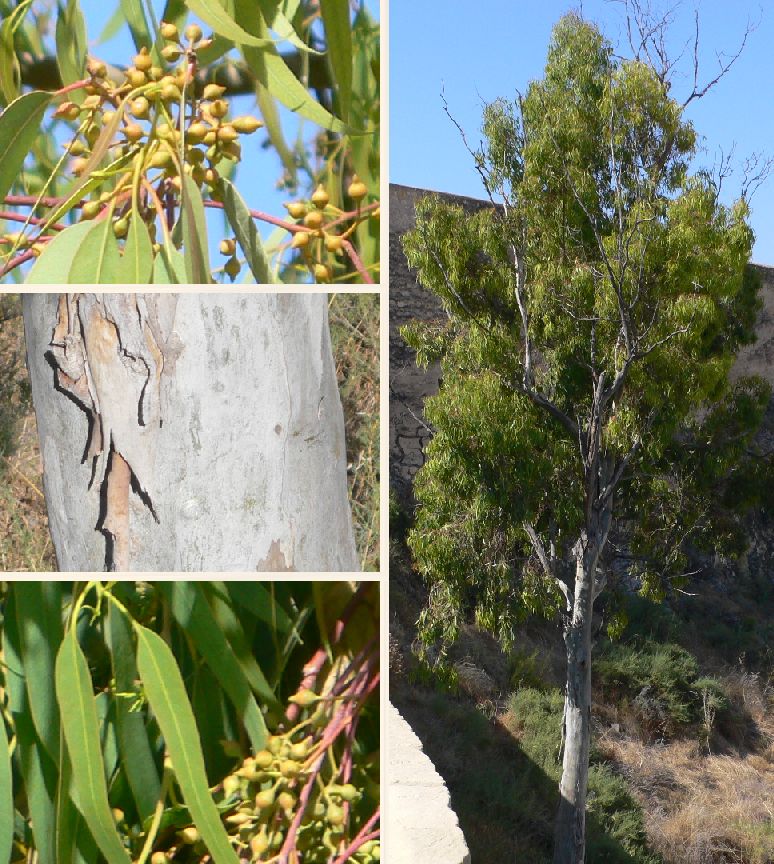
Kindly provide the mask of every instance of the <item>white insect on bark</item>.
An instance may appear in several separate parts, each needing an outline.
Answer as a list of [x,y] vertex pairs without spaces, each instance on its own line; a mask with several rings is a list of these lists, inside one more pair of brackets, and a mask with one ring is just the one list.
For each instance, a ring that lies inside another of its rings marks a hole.
[[25,294],[24,310],[29,368],[44,465],[44,482],[50,528],[60,570],[323,570],[358,570],[347,491],[344,425],[328,331],[327,296],[320,294],[82,294]]

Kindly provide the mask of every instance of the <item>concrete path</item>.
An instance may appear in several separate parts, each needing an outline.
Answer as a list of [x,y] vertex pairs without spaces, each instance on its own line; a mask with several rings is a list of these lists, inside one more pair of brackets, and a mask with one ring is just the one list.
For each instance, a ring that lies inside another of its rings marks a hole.
[[389,785],[386,818],[385,842],[389,864],[470,864],[470,856],[455,814],[451,809],[449,794],[444,782],[423,750],[421,742],[397,710],[390,703],[388,710]]

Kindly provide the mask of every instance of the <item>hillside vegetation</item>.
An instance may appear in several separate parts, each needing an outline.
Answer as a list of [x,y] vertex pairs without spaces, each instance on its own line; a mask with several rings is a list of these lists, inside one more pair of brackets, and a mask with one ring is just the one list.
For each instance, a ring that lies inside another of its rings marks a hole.
[[[604,636],[603,617],[596,622],[592,762],[590,777],[588,863],[593,864],[769,864],[774,858],[774,583],[764,568],[737,566],[709,568],[661,606],[633,595],[626,600],[627,626],[615,642]],[[404,542],[407,514],[394,506],[391,515],[391,698],[415,730],[447,785],[475,864],[502,861],[550,862],[554,814],[557,806],[564,650],[560,636],[550,623],[532,622],[519,629],[512,653],[505,655],[490,636],[468,623],[450,654],[451,670],[444,681],[420,665],[412,651],[416,619],[426,599],[420,577],[414,571]]]

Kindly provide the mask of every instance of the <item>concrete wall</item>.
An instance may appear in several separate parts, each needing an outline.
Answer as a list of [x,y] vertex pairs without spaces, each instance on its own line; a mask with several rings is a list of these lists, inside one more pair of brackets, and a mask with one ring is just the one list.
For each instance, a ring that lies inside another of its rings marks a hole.
[[387,800],[385,833],[387,849],[385,860],[392,864],[470,864],[470,856],[456,816],[451,809],[449,795],[443,780],[423,750],[421,742],[397,710],[390,704],[387,721],[390,773]]

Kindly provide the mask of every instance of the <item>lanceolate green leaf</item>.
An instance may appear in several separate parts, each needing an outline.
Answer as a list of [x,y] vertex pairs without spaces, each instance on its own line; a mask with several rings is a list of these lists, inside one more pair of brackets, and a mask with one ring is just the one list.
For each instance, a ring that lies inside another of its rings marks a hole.
[[171,652],[161,637],[144,627],[136,625],[138,648],[137,659],[139,672],[150,705],[156,717],[174,768],[177,781],[182,791],[187,805],[215,864],[238,864],[238,860],[222,824],[219,813],[209,792],[199,736],[191,707],[179,669]]
[[163,284],[181,284],[186,282],[185,261],[181,253],[170,244],[169,246],[162,245],[154,260],[152,283],[156,285]]
[[[186,6],[205,22],[210,25],[215,32],[239,44],[252,45],[256,47],[266,47],[274,44],[270,38],[259,38],[252,35],[245,30],[231,18],[222,5],[216,0],[185,0]],[[259,14],[258,10],[254,7],[253,15]]]
[[109,802],[100,745],[100,735],[92,682],[86,660],[81,650],[73,626],[64,638],[56,661],[55,682],[64,733],[70,758],[76,768],[73,772],[73,786],[76,796],[76,803],[102,853],[110,864],[126,864],[130,860],[116,830]]
[[[19,96],[20,68],[18,60],[19,46],[15,39],[16,32],[23,22],[32,5],[32,0],[22,0],[4,19],[0,28],[0,91],[6,104],[10,103]],[[27,44],[22,45],[26,49],[33,47],[26,39]]]
[[19,86],[20,68],[15,52],[13,23],[11,18],[6,18],[0,26],[0,90],[5,104],[9,104],[19,96]]
[[287,614],[265,586],[255,582],[234,581],[227,583],[228,593],[237,603],[257,618],[276,628],[282,633],[286,633],[293,628],[293,623]]
[[137,51],[144,47],[150,50],[153,46],[154,41],[147,21],[142,0],[120,0],[120,7],[124,17],[129,26],[133,41]]
[[206,284],[211,282],[211,277],[207,246],[207,237],[206,222],[203,203],[200,191],[192,179],[184,173],[181,178],[183,183],[182,196],[182,228],[183,250],[187,280],[192,283],[199,284]]
[[15,584],[17,626],[21,641],[21,657],[31,713],[38,735],[55,763],[59,757],[59,711],[51,685],[54,675],[56,656],[62,637],[61,608],[61,590],[58,582],[24,581]]
[[286,12],[279,8],[284,4],[279,4],[274,0],[258,0],[264,18],[270,29],[274,31],[281,40],[287,41],[302,51],[315,54],[322,53],[310,48],[296,32]]
[[[86,27],[78,0],[66,0],[66,5],[59,9],[56,26],[56,40],[57,60],[63,84],[68,85],[84,78],[85,74],[87,45]],[[71,100],[78,103],[82,102],[85,95],[84,90],[75,90],[68,96]]]
[[16,597],[12,594],[5,611],[3,638],[3,659],[6,665],[5,686],[8,694],[15,732],[22,778],[24,783],[32,825],[32,831],[39,864],[57,864],[54,847],[55,817],[56,769],[36,733],[27,697],[21,653],[21,641],[16,625],[15,605]]
[[345,122],[349,121],[352,87],[352,37],[349,0],[319,0],[325,29],[328,58],[332,68],[338,100],[340,115]]
[[21,772],[26,792],[33,833],[39,864],[58,864],[54,848],[55,824],[56,767],[47,755],[43,746],[35,731],[30,713],[14,714],[14,726],[20,758]]
[[0,115],[0,201],[1,203],[22,171],[23,163],[40,131],[40,126],[46,109],[52,98],[50,94],[37,91],[33,91],[16,98]]
[[87,221],[83,221],[67,228],[59,233],[46,246],[43,252],[35,262],[25,280],[25,284],[61,284],[66,278],[76,257],[80,252],[83,239],[93,224]]
[[[246,62],[257,79],[274,97],[291,110],[321,126],[336,131],[346,131],[346,126],[317,102],[290,70],[273,44],[262,51],[251,51],[249,46],[243,46],[243,54]],[[261,15],[254,16],[254,31],[261,37],[267,37],[268,31]],[[237,0],[237,4],[246,2],[246,0]]]
[[133,211],[129,225],[129,229],[124,247],[119,274],[120,283],[147,285],[151,279],[154,263],[153,250],[149,232],[143,219]]
[[56,801],[56,826],[55,839],[57,864],[77,864],[81,859],[78,849],[79,837],[81,842],[88,833],[82,818],[71,797],[72,768],[66,747],[62,746],[60,750],[60,757]]
[[14,824],[14,810],[12,777],[10,752],[4,717],[0,713],[0,864],[6,864],[10,859],[13,838]]
[[336,118],[314,99],[294,75],[275,48],[265,50],[263,69],[254,69],[257,78],[268,89],[270,93],[288,108],[322,127],[338,132],[346,131],[347,127],[342,121]]
[[[268,734],[265,723],[251,691],[249,682],[232,649],[219,626],[198,584],[193,582],[166,583],[172,600],[172,613],[188,634],[233,703],[256,751],[263,749]],[[273,695],[267,686],[267,697],[273,701]]]
[[[127,695],[118,695],[116,699],[116,710],[117,732],[122,762],[140,816],[143,820],[152,814],[160,793],[160,780],[151,749],[143,714],[132,710],[132,697]],[[134,692],[137,673],[134,652],[129,625],[124,615],[111,604],[108,614],[109,641],[113,673],[117,694],[129,694]]]
[[[266,132],[272,145],[279,155],[287,175],[295,183],[298,168],[292,151],[285,140],[281,124],[280,114],[275,100],[264,85],[259,82],[256,86],[256,96],[261,115],[265,124]],[[247,62],[253,68],[259,68],[262,62],[254,63],[249,58],[249,52],[254,49],[244,48],[243,52]]]
[[223,205],[229,224],[234,232],[236,239],[246,258],[247,263],[257,283],[263,284],[272,282],[272,276],[269,261],[253,219],[243,199],[235,187],[230,181],[223,179]]
[[279,707],[278,700],[256,660],[241,624],[232,607],[225,583],[213,582],[210,589],[207,593],[211,608],[219,629],[226,637],[253,691],[270,706]]
[[89,222],[90,230],[85,233],[83,240],[65,281],[71,284],[116,284],[121,282],[121,260],[118,242],[115,236],[110,217],[97,221]]

